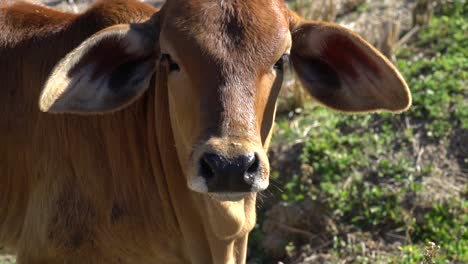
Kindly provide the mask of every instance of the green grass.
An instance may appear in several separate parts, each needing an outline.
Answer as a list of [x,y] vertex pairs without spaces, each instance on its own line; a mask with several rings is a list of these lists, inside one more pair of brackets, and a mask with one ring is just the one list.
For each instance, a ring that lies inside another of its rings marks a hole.
[[401,49],[398,53],[398,65],[402,72],[406,76],[414,97],[414,105],[409,115],[424,120],[424,128],[428,136],[436,140],[449,135],[454,127],[468,128],[468,40],[468,24],[467,19],[468,15],[467,4],[460,1],[456,2],[445,7],[444,14],[433,19],[428,27],[422,30],[416,43],[411,48]]
[[[423,184],[426,179],[438,177],[439,171],[447,169],[432,161],[419,164],[418,150],[414,144],[416,138],[420,147],[434,146],[438,149],[448,149],[449,142],[456,131],[468,132],[468,9],[465,1],[452,1],[445,4],[428,26],[421,29],[413,42],[397,51],[397,65],[408,82],[413,96],[413,107],[402,115],[374,114],[356,116],[333,112],[321,107],[307,106],[302,113],[292,118],[283,116],[277,119],[273,147],[301,141],[302,149],[296,160],[298,169],[284,171],[279,167],[272,173],[272,177],[282,191],[277,193],[283,203],[296,204],[306,199],[311,199],[324,204],[333,224],[332,228],[325,230],[323,235],[334,241],[320,250],[336,260],[349,259],[348,263],[468,263],[468,187],[449,199],[436,199],[439,191]],[[372,240],[380,239],[389,244],[386,234],[395,234],[402,238],[400,246],[373,258],[359,251],[363,243],[347,241],[346,237],[351,231],[370,235]],[[272,261],[255,242],[261,240],[264,235],[260,229],[256,229],[252,234],[253,251],[264,262]],[[284,243],[286,256],[308,243],[302,239],[290,239]],[[434,251],[426,250],[429,242],[434,242],[441,248]],[[466,156],[460,165],[463,175],[467,178]],[[436,198],[429,203],[420,200],[427,196]],[[260,211],[260,222],[264,216]]]

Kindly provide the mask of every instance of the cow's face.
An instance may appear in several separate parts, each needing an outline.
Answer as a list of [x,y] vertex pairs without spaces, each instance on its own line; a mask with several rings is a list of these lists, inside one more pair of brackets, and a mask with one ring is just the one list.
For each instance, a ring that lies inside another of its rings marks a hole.
[[242,199],[247,193],[262,191],[268,186],[269,167],[266,151],[271,134],[277,96],[282,82],[284,61],[291,49],[291,38],[286,10],[280,1],[268,1],[268,6],[258,5],[259,1],[172,1],[163,10],[160,46],[162,59],[168,66],[168,90],[171,121],[180,161],[185,173],[188,185],[191,190],[209,194],[217,199],[228,200]]
[[179,158],[189,188],[196,192],[207,193],[219,200],[240,200],[249,193],[264,190],[268,185],[269,168],[266,152],[271,134],[277,96],[281,85],[285,58],[289,56],[299,79],[312,96],[324,105],[341,111],[360,112],[383,110],[398,112],[407,109],[412,101],[409,90],[398,72],[387,59],[357,35],[337,25],[303,20],[287,9],[282,0],[173,0],[168,2],[159,14],[145,23],[113,26],[95,34],[66,56],[56,67],[47,82],[40,99],[40,110],[52,112],[90,114],[110,112],[120,110],[136,100],[148,89],[156,66],[164,76],[165,86],[157,89],[167,89],[171,124]]

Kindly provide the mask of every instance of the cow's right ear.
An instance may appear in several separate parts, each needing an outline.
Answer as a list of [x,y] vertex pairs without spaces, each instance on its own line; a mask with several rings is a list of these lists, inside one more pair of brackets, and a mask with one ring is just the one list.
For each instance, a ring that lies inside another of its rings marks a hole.
[[87,114],[113,112],[123,108],[138,98],[148,87],[155,69],[157,33],[150,25],[118,25],[107,28],[93,35],[68,54],[56,65],[46,83],[39,100],[40,111],[56,113],[70,113]]

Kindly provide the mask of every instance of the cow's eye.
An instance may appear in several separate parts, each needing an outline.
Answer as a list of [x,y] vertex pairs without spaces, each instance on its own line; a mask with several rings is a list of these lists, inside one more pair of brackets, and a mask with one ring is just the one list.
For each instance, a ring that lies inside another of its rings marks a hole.
[[289,59],[288,54],[283,54],[279,60],[277,61],[273,67],[275,70],[282,71],[284,69],[284,65],[288,60]]
[[162,54],[162,56],[161,60],[167,60],[169,66],[169,70],[170,72],[175,71],[180,71],[180,68],[178,64],[172,60],[171,56],[168,54]]

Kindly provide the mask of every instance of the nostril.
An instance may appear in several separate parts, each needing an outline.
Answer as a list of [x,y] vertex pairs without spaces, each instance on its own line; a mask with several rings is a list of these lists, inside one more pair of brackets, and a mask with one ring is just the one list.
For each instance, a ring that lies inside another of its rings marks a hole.
[[253,152],[233,156],[227,156],[216,153],[205,153],[200,157],[198,167],[198,175],[203,178],[209,193],[210,192],[250,192],[257,178],[261,176],[260,172],[262,165],[261,161],[257,153]]
[[259,168],[259,159],[257,155],[258,154],[255,154],[251,164],[248,168],[247,171],[247,173],[252,174],[254,174],[258,172]]
[[200,162],[200,172],[203,177],[209,179],[214,177],[215,175],[213,170],[206,160],[203,157]]

